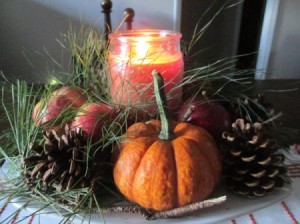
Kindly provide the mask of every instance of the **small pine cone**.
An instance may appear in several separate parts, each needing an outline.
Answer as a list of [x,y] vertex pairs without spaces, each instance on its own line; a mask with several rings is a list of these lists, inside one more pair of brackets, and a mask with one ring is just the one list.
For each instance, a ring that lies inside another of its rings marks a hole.
[[275,111],[272,104],[268,103],[265,102],[265,98],[263,94],[256,94],[255,96],[242,98],[237,100],[237,102],[231,102],[230,105],[229,111],[233,112],[232,113],[232,117],[235,119],[242,117],[248,122],[253,123],[258,122],[262,122],[266,120],[267,120],[275,115]]
[[245,123],[245,119],[237,119],[232,125],[231,131],[223,132],[223,141],[221,145],[224,167],[224,174],[228,187],[239,194],[252,197],[262,196],[276,188],[281,188],[284,184],[284,178],[286,174],[286,169],[283,164],[284,155],[278,153],[277,151],[279,148],[275,140],[267,137],[263,131],[264,127],[261,123]]
[[47,187],[54,185],[56,186],[57,191],[70,190],[71,188],[90,187],[96,188],[95,184],[95,180],[99,181],[101,179],[103,162],[106,158],[105,153],[95,147],[95,145],[88,148],[88,136],[82,131],[67,130],[65,134],[59,135],[53,130],[48,132],[44,132],[44,144],[40,145],[35,142],[31,143],[29,148],[34,154],[24,159],[24,163],[30,171],[29,175],[25,173],[25,179],[31,182],[31,187],[34,181],[42,181],[43,185]]

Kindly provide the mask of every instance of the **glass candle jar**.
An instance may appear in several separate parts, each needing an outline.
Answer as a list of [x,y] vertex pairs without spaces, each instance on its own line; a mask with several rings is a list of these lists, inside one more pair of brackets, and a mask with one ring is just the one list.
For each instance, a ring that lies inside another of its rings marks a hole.
[[152,71],[156,70],[161,73],[164,79],[166,93],[170,110],[176,110],[181,101],[182,93],[182,84],[184,67],[182,54],[180,48],[180,42],[181,34],[177,32],[165,30],[128,30],[115,33],[109,35],[109,54],[108,58],[109,62],[110,78],[110,92],[113,103],[123,106],[130,106],[149,113],[153,113],[157,107],[156,106],[153,83]]

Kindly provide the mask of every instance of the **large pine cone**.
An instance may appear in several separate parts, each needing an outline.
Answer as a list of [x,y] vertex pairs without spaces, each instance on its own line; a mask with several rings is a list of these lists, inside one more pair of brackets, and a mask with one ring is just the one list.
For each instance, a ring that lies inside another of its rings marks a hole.
[[224,175],[226,179],[226,182],[231,189],[240,194],[250,197],[262,196],[276,188],[279,188],[283,186],[286,172],[286,169],[283,164],[284,156],[285,155],[277,153],[279,148],[275,140],[267,137],[263,131],[264,127],[261,123],[245,123],[245,119],[237,119],[232,125],[231,131],[223,132],[223,143],[221,146],[224,164]]
[[70,130],[66,131],[66,133],[60,136],[53,130],[49,132],[44,132],[44,144],[40,145],[35,142],[31,143],[29,147],[31,151],[34,154],[24,159],[24,163],[27,167],[29,171],[26,176],[29,183],[33,187],[38,181],[42,181],[43,185],[47,187],[50,186],[55,185],[58,191],[68,190],[72,188],[90,187],[93,191],[97,186],[103,175],[104,169],[104,162],[107,158],[107,154],[95,145],[88,146],[88,139],[86,134],[82,131],[74,132],[76,131]]

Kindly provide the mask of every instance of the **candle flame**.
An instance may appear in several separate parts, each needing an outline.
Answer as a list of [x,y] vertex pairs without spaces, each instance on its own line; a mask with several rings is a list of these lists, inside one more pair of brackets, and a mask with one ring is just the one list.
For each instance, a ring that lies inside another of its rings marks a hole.
[[150,47],[149,43],[146,41],[150,38],[139,38],[139,40],[137,42],[135,51],[136,57],[134,57],[138,59],[142,59],[146,58],[148,51],[148,50]]
[[[175,61],[182,57],[181,53],[173,53],[169,48],[170,44],[167,44],[163,42],[157,43],[154,37],[150,35],[144,34],[140,36],[134,36],[132,40],[125,37],[121,37],[119,38],[122,43],[119,47],[119,53],[111,55],[114,59],[123,63],[138,64],[158,64]],[[162,38],[167,36],[167,32],[162,32],[161,34]]]

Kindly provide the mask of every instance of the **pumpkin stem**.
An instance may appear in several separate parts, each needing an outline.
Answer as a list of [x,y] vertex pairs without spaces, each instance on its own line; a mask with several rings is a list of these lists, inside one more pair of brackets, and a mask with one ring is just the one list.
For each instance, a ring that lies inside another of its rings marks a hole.
[[160,73],[158,73],[155,69],[152,73],[154,80],[154,89],[156,100],[160,116],[161,124],[161,131],[158,137],[162,140],[170,140],[175,138],[175,135],[173,131],[171,116],[167,105],[167,101],[164,89],[164,82],[163,78]]

